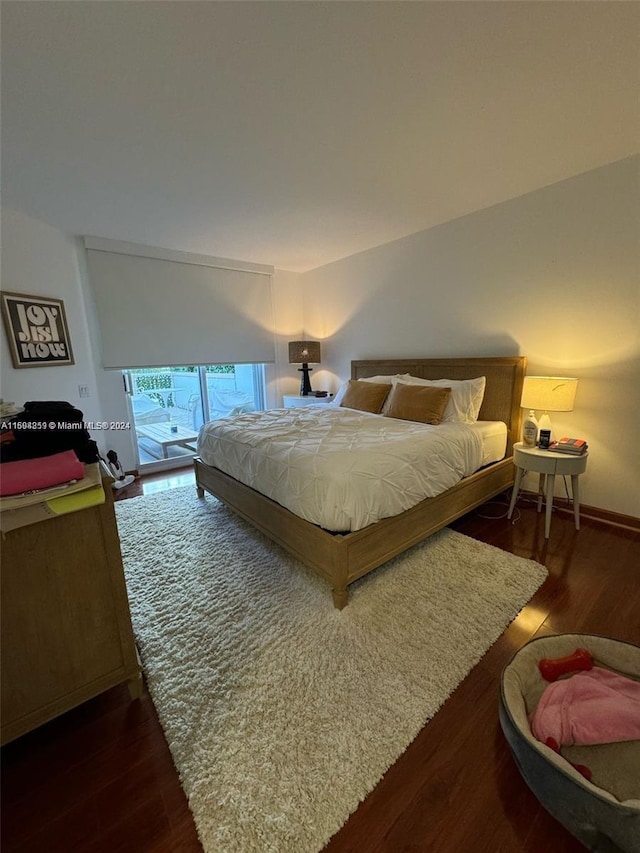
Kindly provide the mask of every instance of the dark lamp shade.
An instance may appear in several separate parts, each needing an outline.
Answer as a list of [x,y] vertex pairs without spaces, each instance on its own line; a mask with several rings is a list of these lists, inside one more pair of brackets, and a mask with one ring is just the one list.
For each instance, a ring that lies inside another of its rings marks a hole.
[[320,342],[314,341],[293,341],[288,343],[289,351],[289,363],[294,364],[320,363],[321,357],[321,351]]

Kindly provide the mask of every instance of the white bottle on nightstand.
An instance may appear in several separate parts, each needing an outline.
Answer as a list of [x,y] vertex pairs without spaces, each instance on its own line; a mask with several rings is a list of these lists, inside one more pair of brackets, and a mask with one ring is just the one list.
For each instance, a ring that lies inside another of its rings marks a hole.
[[535,416],[534,410],[530,410],[528,415],[525,418],[523,424],[523,443],[529,447],[535,447],[537,442],[539,427],[538,422]]

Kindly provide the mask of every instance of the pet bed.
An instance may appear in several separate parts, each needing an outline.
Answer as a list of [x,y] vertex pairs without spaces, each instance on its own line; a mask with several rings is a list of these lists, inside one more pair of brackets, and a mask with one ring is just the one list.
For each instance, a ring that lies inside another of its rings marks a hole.
[[584,634],[565,634],[534,639],[519,650],[503,671],[501,684],[500,723],[523,778],[544,807],[591,851],[640,853],[640,740],[562,747],[560,754],[534,737],[530,725],[531,716],[548,685],[539,670],[539,660],[565,658],[578,649],[587,649],[593,659],[593,665],[619,674],[634,681],[640,681],[640,647],[610,638]]

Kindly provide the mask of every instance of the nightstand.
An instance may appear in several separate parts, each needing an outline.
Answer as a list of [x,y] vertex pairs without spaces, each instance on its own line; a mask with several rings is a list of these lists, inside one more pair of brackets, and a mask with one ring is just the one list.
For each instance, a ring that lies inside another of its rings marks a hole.
[[509,508],[507,518],[511,519],[522,478],[525,472],[530,471],[539,473],[538,503],[538,511],[541,510],[543,495],[546,501],[545,512],[545,539],[549,538],[555,479],[556,475],[564,476],[571,475],[575,524],[576,530],[579,530],[579,477],[586,469],[588,452],[577,456],[527,446],[522,443],[515,443],[514,448],[514,463],[516,467],[516,476]]
[[283,402],[284,408],[288,408],[312,406],[325,406],[333,400],[333,395],[324,397],[292,395],[283,395]]

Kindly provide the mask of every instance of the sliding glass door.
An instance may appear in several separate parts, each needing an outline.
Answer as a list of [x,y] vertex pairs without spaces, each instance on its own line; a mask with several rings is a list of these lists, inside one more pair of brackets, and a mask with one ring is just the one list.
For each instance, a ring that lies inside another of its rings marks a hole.
[[216,365],[130,369],[123,372],[132,410],[132,424],[135,431],[140,470],[165,469],[182,466],[195,455],[198,432],[204,422],[244,412],[264,409],[264,365]]

